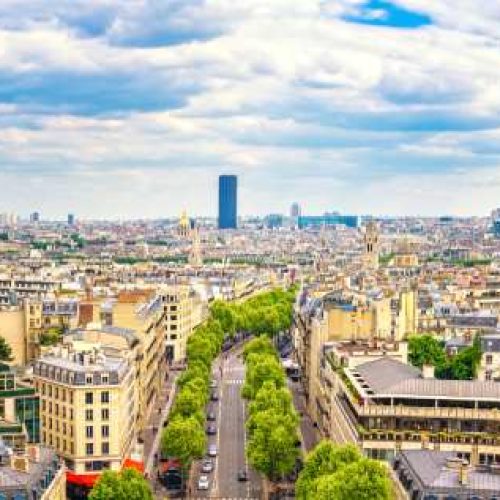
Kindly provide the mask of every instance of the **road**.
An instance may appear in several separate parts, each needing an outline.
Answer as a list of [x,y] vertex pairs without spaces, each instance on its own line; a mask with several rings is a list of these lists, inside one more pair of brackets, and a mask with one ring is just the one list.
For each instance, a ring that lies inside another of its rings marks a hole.
[[[210,487],[208,491],[196,491],[191,498],[214,498],[230,500],[243,499],[261,499],[261,480],[258,474],[248,466],[245,455],[246,436],[245,429],[245,403],[241,395],[241,389],[244,379],[245,368],[242,361],[238,356],[242,348],[237,348],[228,352],[224,360],[224,355],[215,363],[213,372],[218,384],[219,401],[209,403],[210,409],[216,413],[218,434],[208,439],[209,444],[217,444],[218,454],[215,463],[215,470],[208,475],[210,479]],[[242,469],[246,469],[248,474],[248,482],[237,481],[237,472]],[[194,486],[197,487],[198,473],[195,478]]]

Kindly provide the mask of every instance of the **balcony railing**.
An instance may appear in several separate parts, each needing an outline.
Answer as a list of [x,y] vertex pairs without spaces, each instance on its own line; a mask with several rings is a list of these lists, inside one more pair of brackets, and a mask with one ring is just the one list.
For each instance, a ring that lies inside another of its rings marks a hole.
[[368,404],[364,405],[360,404],[360,398],[358,394],[354,394],[346,382],[344,377],[339,374],[339,384],[359,417],[410,417],[450,419],[479,420],[500,420],[500,410],[496,409],[453,408],[451,407],[417,407],[401,405],[395,405],[391,406],[387,405]]

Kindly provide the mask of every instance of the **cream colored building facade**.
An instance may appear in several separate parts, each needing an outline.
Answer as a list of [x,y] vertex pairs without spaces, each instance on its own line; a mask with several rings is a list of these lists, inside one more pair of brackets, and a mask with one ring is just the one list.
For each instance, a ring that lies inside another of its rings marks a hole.
[[166,357],[169,362],[178,363],[183,361],[186,357],[186,348],[188,339],[196,327],[202,323],[208,316],[208,303],[189,285],[172,285],[174,286],[164,287],[159,291],[162,298],[164,311],[163,327],[165,336]]
[[135,368],[130,359],[119,355],[115,357],[106,355],[99,344],[76,340],[64,345],[53,348],[52,352],[41,357],[36,363],[34,369],[34,382],[41,399],[41,409],[42,443],[55,449],[59,456],[64,458],[67,468],[74,473],[81,474],[99,471],[105,469],[120,470],[124,461],[130,454],[136,438],[136,426],[138,407],[138,389]]

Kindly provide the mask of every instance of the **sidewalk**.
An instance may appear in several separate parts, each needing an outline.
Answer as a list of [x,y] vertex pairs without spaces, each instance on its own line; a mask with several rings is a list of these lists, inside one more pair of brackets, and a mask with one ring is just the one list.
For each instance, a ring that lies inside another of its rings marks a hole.
[[177,378],[181,372],[170,372],[168,380],[164,384],[151,412],[148,420],[148,424],[143,432],[144,448],[143,452],[145,465],[145,474],[152,482],[156,482],[156,475],[154,469],[156,464],[155,455],[159,456],[159,449],[163,424],[169,413],[175,395]]
[[304,454],[305,454],[312,450],[319,441],[318,436],[318,432],[307,412],[305,401],[303,394],[303,390],[300,382],[293,382],[289,380],[288,382],[288,386],[292,393],[295,408],[302,416],[300,423],[300,429],[302,437],[302,447]]

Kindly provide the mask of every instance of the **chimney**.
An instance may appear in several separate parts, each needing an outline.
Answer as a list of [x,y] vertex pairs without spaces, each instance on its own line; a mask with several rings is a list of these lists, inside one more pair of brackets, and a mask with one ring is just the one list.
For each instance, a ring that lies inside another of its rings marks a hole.
[[435,377],[435,368],[433,365],[429,364],[424,364],[422,368],[422,375],[424,379],[434,379]]

